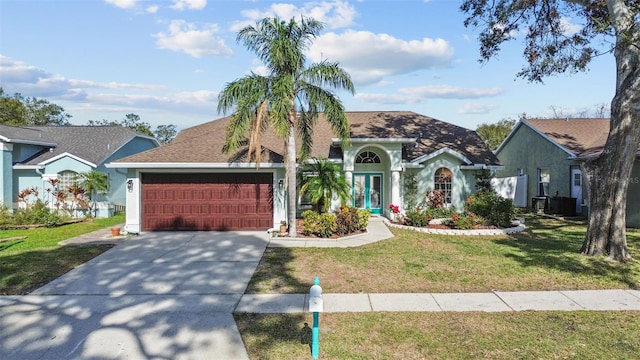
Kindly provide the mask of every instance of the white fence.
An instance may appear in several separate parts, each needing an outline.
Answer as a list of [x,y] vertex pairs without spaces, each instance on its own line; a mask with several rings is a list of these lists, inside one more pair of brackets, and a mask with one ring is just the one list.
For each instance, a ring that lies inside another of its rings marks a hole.
[[527,207],[527,175],[521,175],[523,176],[518,176],[503,178],[495,178],[491,179],[491,186],[499,195],[507,199],[511,199],[516,207]]

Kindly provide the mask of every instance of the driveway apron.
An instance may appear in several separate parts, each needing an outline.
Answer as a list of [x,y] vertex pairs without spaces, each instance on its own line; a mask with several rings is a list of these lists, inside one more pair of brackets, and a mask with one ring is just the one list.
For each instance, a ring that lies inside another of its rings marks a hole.
[[262,232],[160,232],[144,234],[127,240],[108,251],[26,296],[0,296],[0,358],[7,359],[249,359],[231,313],[238,303],[268,243],[268,235]]

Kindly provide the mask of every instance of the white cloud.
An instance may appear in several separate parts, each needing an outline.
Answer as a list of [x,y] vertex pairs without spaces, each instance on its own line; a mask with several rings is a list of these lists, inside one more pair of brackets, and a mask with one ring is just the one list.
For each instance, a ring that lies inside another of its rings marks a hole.
[[499,107],[494,104],[467,103],[456,111],[460,114],[485,114]]
[[231,26],[231,31],[236,32],[242,28],[249,25],[254,25],[256,21],[266,17],[278,17],[284,20],[294,18],[298,18],[303,15],[306,17],[311,17],[323,23],[329,29],[343,28],[352,25],[357,14],[356,10],[352,5],[345,1],[336,0],[336,1],[307,2],[300,7],[292,4],[280,3],[272,4],[267,10],[260,10],[256,9],[244,10],[240,13],[247,19],[242,21],[236,22]]
[[41,68],[0,55],[0,74],[3,90],[8,94],[20,93],[24,96],[43,98],[64,107],[67,112],[73,116],[72,121],[77,124],[85,123],[90,119],[115,119],[132,112],[138,114],[153,125],[173,123],[181,127],[211,120],[217,116],[215,109],[217,101],[218,92],[205,90],[191,91],[175,91],[162,85],[109,82],[99,82],[91,80],[65,78],[63,75],[53,74]]
[[207,4],[207,0],[174,0],[174,4],[169,8],[180,10],[188,9],[195,10],[201,10],[205,8]]
[[130,9],[135,7],[138,0],[105,0],[105,2],[115,6],[119,8],[128,9]]
[[163,86],[148,84],[135,84],[112,82],[97,82],[88,80],[68,79],[60,75],[50,73],[43,69],[0,55],[0,78],[4,79],[2,85],[7,93],[21,93],[26,96],[45,97],[54,99],[58,98],[67,99],[81,99],[85,97],[88,89],[134,90],[142,90],[147,91],[164,89]]
[[330,33],[319,36],[313,44],[309,51],[309,58],[313,61],[318,62],[322,60],[337,61],[350,74],[355,82],[362,85],[381,81],[385,76],[403,74],[429,68],[450,66],[453,58],[453,50],[449,43],[442,39],[436,39],[424,38],[420,40],[407,40],[399,39],[387,34],[380,34],[364,31],[348,30],[342,34]]
[[358,93],[355,95],[356,99],[371,103],[394,104],[413,104],[425,102],[428,99],[460,99],[481,98],[497,96],[504,91],[500,88],[464,88],[445,85],[438,85],[434,86],[410,87],[398,89],[395,94],[377,93]]
[[560,19],[560,20],[562,31],[565,36],[571,36],[577,33],[582,30],[582,26],[578,24],[574,24],[572,23],[570,18],[564,17]]
[[198,28],[195,24],[187,22],[183,20],[172,20],[167,31],[152,35],[157,39],[156,44],[159,49],[165,49],[177,52],[183,52],[197,58],[207,55],[232,55],[232,50],[226,46],[223,39],[216,38],[215,34],[219,31],[217,25],[213,24],[205,24],[202,28]]
[[159,6],[157,5],[150,5],[152,6],[148,6],[145,10],[147,13],[154,14],[159,10]]
[[400,89],[398,93],[414,96],[421,98],[460,99],[494,97],[504,92],[503,88],[464,88],[447,85],[430,85],[432,86],[413,87]]

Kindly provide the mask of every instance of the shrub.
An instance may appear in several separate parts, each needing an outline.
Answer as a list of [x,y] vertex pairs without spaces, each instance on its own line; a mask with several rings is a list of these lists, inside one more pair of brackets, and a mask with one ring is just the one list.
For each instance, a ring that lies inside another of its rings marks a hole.
[[302,228],[303,226],[302,233],[305,235],[312,235],[319,221],[319,214],[312,210],[305,210],[301,215],[303,220],[302,223]]
[[49,209],[46,203],[39,199],[25,209],[17,209],[13,216],[15,225],[26,225],[43,224],[49,227],[59,226],[63,219],[57,212]]
[[363,231],[367,228],[370,218],[371,214],[370,210],[366,209],[359,209],[357,210],[358,216],[358,230]]
[[450,219],[445,222],[445,224],[452,227],[456,229],[467,230],[473,229],[476,225],[480,225],[484,222],[483,218],[473,213],[458,213],[451,215]]
[[319,216],[319,221],[315,230],[315,235],[322,238],[327,238],[331,236],[336,233],[337,225],[335,216],[328,213],[324,213]]
[[430,208],[443,208],[445,205],[446,198],[444,192],[437,190],[432,190],[428,192],[427,192],[425,196]]
[[342,235],[350,234],[356,232],[365,230],[368,224],[371,212],[366,209],[358,209],[354,207],[346,206],[342,206],[337,214],[336,219],[337,226],[336,231],[337,234]]
[[303,234],[308,235],[312,235],[324,238],[332,236],[336,231],[337,226],[336,221],[336,217],[333,215],[328,213],[320,214],[312,210],[306,210],[301,214],[303,219],[302,223],[303,229]]
[[465,202],[465,211],[476,214],[486,219],[489,224],[501,227],[506,227],[510,226],[511,220],[515,214],[515,208],[512,201],[501,197],[492,191],[484,190],[470,196]]
[[7,225],[14,224],[14,221],[13,214],[6,205],[2,205],[0,208],[0,225]]
[[345,207],[341,207],[337,214],[336,219],[336,230],[339,235],[349,234],[358,230],[359,230],[358,215],[357,209],[353,207]]
[[422,227],[428,225],[429,221],[433,219],[433,217],[425,211],[420,210],[416,209],[407,211],[403,219],[403,224],[409,226],[418,227]]

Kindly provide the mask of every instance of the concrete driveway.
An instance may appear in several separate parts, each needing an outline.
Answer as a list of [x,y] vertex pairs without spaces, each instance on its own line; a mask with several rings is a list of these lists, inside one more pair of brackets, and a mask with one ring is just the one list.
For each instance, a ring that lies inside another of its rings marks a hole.
[[231,313],[239,301],[268,243],[268,235],[262,232],[169,232],[144,234],[125,241],[108,251],[28,295],[0,297],[0,359],[244,359],[248,358]]

